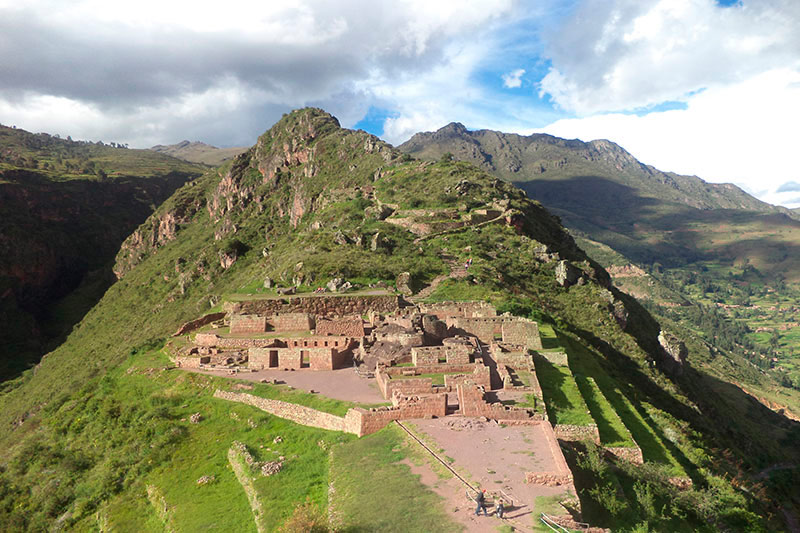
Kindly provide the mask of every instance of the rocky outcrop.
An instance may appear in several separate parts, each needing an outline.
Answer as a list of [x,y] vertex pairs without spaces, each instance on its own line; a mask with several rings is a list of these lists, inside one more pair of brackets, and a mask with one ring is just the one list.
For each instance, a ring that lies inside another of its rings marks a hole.
[[688,351],[683,341],[668,331],[661,330],[658,337],[658,341],[660,346],[661,364],[665,371],[669,374],[675,376],[679,376],[683,374],[684,366]]
[[561,260],[557,265],[555,270],[556,282],[563,287],[568,287],[574,285],[581,277],[582,271],[570,263],[569,261]]
[[396,287],[399,292],[405,296],[409,296],[413,294],[413,290],[411,289],[409,285],[411,281],[411,276],[409,272],[404,272],[399,274],[396,280]]

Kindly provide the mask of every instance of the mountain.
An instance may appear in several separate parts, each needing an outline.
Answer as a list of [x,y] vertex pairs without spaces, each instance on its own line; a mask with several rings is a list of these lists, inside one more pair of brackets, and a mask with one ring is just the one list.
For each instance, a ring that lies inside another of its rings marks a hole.
[[179,143],[171,145],[157,145],[150,148],[151,151],[164,154],[190,162],[203,164],[211,166],[217,166],[247,150],[247,147],[218,148],[198,141],[192,142],[185,140]]
[[[452,123],[435,132],[418,133],[398,148],[405,152],[426,159],[437,159],[448,152],[458,159],[472,162],[491,173],[517,185],[562,218],[572,231],[608,245],[633,261],[650,264],[658,262],[664,266],[680,266],[705,260],[724,261],[730,266],[749,264],[765,274],[782,274],[787,280],[800,281],[800,255],[790,253],[800,242],[800,221],[793,211],[757,200],[732,184],[710,184],[696,177],[664,172],[643,164],[613,142],[602,140],[587,142],[566,140],[543,134],[523,136],[486,130],[468,131],[462,124]],[[776,249],[788,252],[777,258],[774,253]]]
[[110,266],[121,242],[182,184],[202,173],[202,168],[167,156],[98,143],[76,142],[42,134],[33,134],[20,129],[0,126],[0,319],[4,325],[0,330],[0,380],[29,367],[97,301],[113,279]]
[[[398,149],[431,161],[445,156],[471,162],[500,178],[515,184],[560,217],[581,246],[611,271],[617,285],[650,305],[652,310],[702,334],[707,344],[737,352],[766,374],[760,385],[750,385],[771,403],[800,414],[800,373],[796,353],[800,353],[800,340],[792,332],[792,325],[800,322],[800,309],[794,303],[800,295],[800,223],[796,211],[763,203],[731,184],[709,184],[696,177],[664,172],[638,161],[621,147],[607,140],[590,141],[567,140],[543,134],[523,136],[486,130],[470,131],[455,122],[435,132],[418,133]],[[739,382],[740,378],[721,368],[722,378]]]
[[[393,288],[431,301],[484,299],[503,311],[538,321],[549,351],[565,354],[566,368],[543,363],[540,377],[549,416],[565,425],[594,421],[599,435],[638,443],[646,462],[641,466],[607,457],[593,443],[562,443],[586,521],[607,527],[664,531],[768,530],[783,527],[781,508],[790,514],[798,496],[785,463],[796,463],[800,425],[771,411],[734,386],[705,373],[700,362],[717,357],[747,373],[754,371],[739,357],[712,350],[687,332],[684,346],[633,299],[611,285],[607,271],[585,254],[553,215],[516,188],[465,162],[415,160],[365,132],[342,129],[334,117],[316,108],[289,113],[238,157],[182,186],[123,242],[113,268],[117,280],[62,344],[22,377],[6,384],[0,402],[0,525],[4,531],[64,529],[183,530],[263,530],[306,531],[342,521],[354,530],[455,530],[446,506],[408,467],[419,459],[395,425],[363,438],[305,427],[214,396],[216,390],[251,393],[340,415],[353,404],[268,384],[182,371],[169,361],[167,339],[183,323],[255,299],[295,286],[302,292],[349,283],[370,292]],[[279,453],[286,466],[276,476],[248,478],[235,458],[244,451],[266,462]],[[440,512],[425,526],[419,519]]]

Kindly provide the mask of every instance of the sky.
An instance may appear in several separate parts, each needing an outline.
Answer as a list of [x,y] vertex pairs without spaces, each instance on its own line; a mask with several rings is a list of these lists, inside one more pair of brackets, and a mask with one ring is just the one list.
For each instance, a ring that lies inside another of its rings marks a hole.
[[330,111],[346,127],[363,129],[397,145],[419,131],[433,131],[453,121],[472,129],[490,129],[524,134],[543,133],[586,141],[603,137],[619,144],[643,162],[663,170],[698,176],[709,182],[733,182],[764,201],[800,208],[800,166],[796,162],[800,113],[800,0],[343,0],[268,1],[140,0],[134,3],[99,0],[0,0],[0,123],[34,131],[141,147],[198,139],[217,146],[249,146],[288,110],[311,105]]

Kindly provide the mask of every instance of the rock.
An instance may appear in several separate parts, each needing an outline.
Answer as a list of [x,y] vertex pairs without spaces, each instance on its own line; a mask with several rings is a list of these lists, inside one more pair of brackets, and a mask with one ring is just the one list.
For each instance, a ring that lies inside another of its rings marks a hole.
[[662,365],[665,371],[669,374],[675,376],[679,376],[683,374],[683,365],[688,354],[688,351],[683,341],[671,333],[661,329],[658,337],[658,341],[661,347]]
[[303,269],[304,265],[303,261],[299,262],[295,265],[294,270],[295,272],[299,272]]
[[261,252],[263,257],[266,258],[269,256],[269,250],[267,247],[263,247]]
[[236,262],[238,255],[235,251],[227,252],[223,251],[219,251],[219,258],[221,267],[226,270],[232,266]]
[[409,286],[409,284],[411,281],[411,276],[409,272],[402,272],[397,278],[395,284],[398,291],[405,296],[410,296],[414,293]]
[[557,264],[555,272],[556,278],[556,282],[563,287],[568,287],[574,284],[579,278],[581,274],[581,270],[577,268],[567,261],[563,260]]
[[370,244],[370,250],[374,252],[375,251],[377,251],[380,246],[382,241],[380,232],[373,234]]
[[194,424],[198,424],[202,419],[202,415],[198,412],[193,414],[189,417],[189,421]]
[[269,277],[265,277],[263,284],[263,287],[269,289],[273,287],[273,282],[271,278]]
[[276,291],[278,294],[285,295],[291,295],[296,294],[296,288],[294,287],[288,287],[286,288],[277,288]]
[[326,285],[327,289],[332,292],[338,292],[344,284],[346,282],[341,278],[332,278]]
[[292,279],[292,283],[295,287],[299,287],[303,282],[305,278],[305,276],[302,272],[298,272]]
[[282,462],[278,461],[273,461],[269,462],[266,462],[261,465],[261,475],[267,477],[273,475],[281,471],[282,467]]
[[205,475],[201,477],[196,481],[197,486],[198,485],[203,485],[208,484],[214,481],[216,476],[212,475]]
[[392,208],[384,204],[379,204],[381,205],[371,206],[365,209],[365,216],[368,218],[373,218],[377,220],[384,220],[396,212]]
[[446,337],[448,329],[446,323],[440,320],[435,315],[424,315],[422,318],[422,326],[425,334],[436,340],[440,340]]
[[281,436],[277,436],[273,439],[273,443],[279,443],[283,442],[283,440]]
[[611,311],[612,315],[617,322],[621,329],[625,330],[628,322],[629,314],[623,302],[617,299],[611,306]]
[[341,230],[337,230],[334,236],[334,242],[339,245],[346,245],[351,243],[352,242]]

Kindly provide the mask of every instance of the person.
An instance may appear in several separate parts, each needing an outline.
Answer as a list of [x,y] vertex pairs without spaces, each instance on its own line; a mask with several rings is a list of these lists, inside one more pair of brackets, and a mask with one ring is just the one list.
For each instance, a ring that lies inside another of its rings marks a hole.
[[476,508],[475,515],[479,515],[482,508],[485,516],[488,516],[488,511],[487,513],[486,506],[485,497],[486,489],[482,489],[484,490],[478,492],[476,498],[477,507]]
[[502,519],[503,518],[504,508],[504,500],[501,498],[499,498],[496,504],[495,513],[497,517]]

